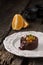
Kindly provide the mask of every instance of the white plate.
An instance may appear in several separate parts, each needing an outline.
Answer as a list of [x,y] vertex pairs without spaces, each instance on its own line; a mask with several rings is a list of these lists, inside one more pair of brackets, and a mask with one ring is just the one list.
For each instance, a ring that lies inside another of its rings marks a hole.
[[[5,40],[3,42],[4,45],[6,50],[16,55],[26,57],[43,57],[43,33],[41,32],[30,31],[27,31],[23,32],[15,33],[5,38]],[[38,38],[38,48],[34,50],[21,50],[19,49],[20,43],[20,39],[23,35],[24,36],[28,34],[31,34],[37,36]]]

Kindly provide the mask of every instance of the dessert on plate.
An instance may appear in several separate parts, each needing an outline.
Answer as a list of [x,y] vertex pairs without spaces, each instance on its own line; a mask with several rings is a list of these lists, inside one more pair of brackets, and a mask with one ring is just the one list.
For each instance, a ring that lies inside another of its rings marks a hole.
[[33,50],[37,48],[38,46],[38,38],[36,36],[32,35],[26,35],[25,37],[21,37],[20,42],[20,47],[18,47],[22,50]]

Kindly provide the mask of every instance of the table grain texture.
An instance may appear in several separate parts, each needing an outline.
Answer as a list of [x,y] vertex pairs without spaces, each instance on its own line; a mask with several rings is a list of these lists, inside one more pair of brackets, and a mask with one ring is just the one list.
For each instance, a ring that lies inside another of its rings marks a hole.
[[[11,27],[11,22],[12,22],[12,19],[14,15],[17,13],[21,13],[22,11],[25,7],[29,1],[29,0],[17,0],[13,2],[13,0],[12,1],[10,1],[3,5],[5,5],[0,7],[0,65],[43,65],[43,57],[42,58],[24,58],[24,57],[19,57],[19,56],[14,55],[8,52],[7,50],[6,51],[3,44],[3,41],[5,39],[6,36],[10,35],[16,32],[19,32],[19,31],[13,31]],[[41,20],[41,19],[39,20],[38,18],[37,20],[34,21],[29,21],[30,24],[30,26],[27,28],[26,29],[22,29],[20,31],[40,31],[40,32],[43,32],[43,20]],[[34,4],[34,2],[36,3],[37,2],[37,0],[34,1],[34,0],[31,3],[31,5]],[[43,3],[41,0],[38,0],[40,2]],[[36,2],[35,2],[36,1]]]

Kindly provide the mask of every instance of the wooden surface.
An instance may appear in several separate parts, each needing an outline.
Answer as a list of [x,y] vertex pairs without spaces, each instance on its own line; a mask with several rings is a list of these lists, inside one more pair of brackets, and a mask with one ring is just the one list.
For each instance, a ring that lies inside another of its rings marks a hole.
[[[0,11],[0,65],[43,65],[43,58],[29,58],[19,57],[10,53],[9,52],[5,50],[3,43],[4,38],[7,36],[13,34],[11,33],[20,32],[18,31],[14,31],[11,29],[11,25],[12,19],[15,13],[21,13],[21,12],[25,7],[27,4],[29,0],[22,0],[24,1],[20,0],[18,2],[14,2],[10,1],[12,2],[8,1],[10,2],[6,4],[6,7],[5,5],[3,6],[2,7]],[[43,20],[38,20],[37,18],[37,20],[33,22],[31,20],[30,23],[30,27],[29,27],[25,29],[19,30],[22,31],[29,31],[30,30],[39,31],[43,32],[43,21],[42,23]],[[10,4],[9,5],[9,3],[10,3]]]

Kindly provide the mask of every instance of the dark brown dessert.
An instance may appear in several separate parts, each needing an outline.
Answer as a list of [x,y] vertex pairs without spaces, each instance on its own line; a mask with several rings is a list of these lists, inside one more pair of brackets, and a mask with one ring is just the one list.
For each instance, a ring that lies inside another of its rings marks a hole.
[[20,43],[20,47],[18,47],[22,50],[33,50],[37,48],[38,44],[38,38],[36,36],[30,35],[26,35],[26,37],[21,37]]

